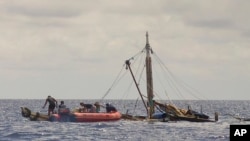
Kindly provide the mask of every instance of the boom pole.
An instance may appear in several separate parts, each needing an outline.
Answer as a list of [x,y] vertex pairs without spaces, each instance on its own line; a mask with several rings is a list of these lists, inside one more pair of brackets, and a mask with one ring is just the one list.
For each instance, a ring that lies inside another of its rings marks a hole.
[[131,74],[137,89],[139,93],[145,107],[148,115],[149,112],[147,106],[144,100],[141,92],[139,88],[133,73],[131,69],[129,60],[125,60],[127,61],[125,62],[127,67],[129,68]]

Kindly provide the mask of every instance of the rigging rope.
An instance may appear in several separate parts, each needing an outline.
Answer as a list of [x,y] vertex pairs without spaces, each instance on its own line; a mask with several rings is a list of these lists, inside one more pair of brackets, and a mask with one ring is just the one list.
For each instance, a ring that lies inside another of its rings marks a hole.
[[[133,67],[136,61],[139,60],[139,57],[141,62],[142,60],[142,55],[140,54],[143,54],[143,51],[142,51],[138,53],[133,57],[132,57],[129,59],[127,60],[132,60],[133,58],[134,62],[133,60],[130,66]],[[130,85],[129,86],[127,90],[126,92],[125,90],[123,97],[125,97],[126,93],[128,97],[128,92],[131,88],[133,83],[135,82],[131,79]],[[135,75],[138,74],[138,73],[140,66],[139,66],[136,71]],[[139,85],[138,83],[137,85]]]
[[[208,98],[206,96],[202,95],[201,94],[197,89],[195,89],[183,81],[177,78],[169,69],[169,68],[164,65],[164,64],[157,55],[158,54],[154,53],[155,58],[157,59],[159,64],[161,64],[161,68],[162,67],[166,69],[162,69],[167,71],[170,77],[168,78],[170,78],[168,82],[169,84],[171,83],[172,85],[168,85],[176,88],[174,89],[176,90],[178,95],[185,99],[186,98],[182,95],[181,91],[185,91],[187,92],[194,97],[199,100],[208,100]],[[215,110],[213,106],[214,105],[210,105],[210,109],[211,109]],[[176,84],[178,84],[181,89],[178,88]],[[192,101],[186,101],[189,103],[186,104],[191,105],[189,102],[190,102]],[[197,96],[198,93],[201,96]]]
[[176,81],[171,80],[175,78],[171,72],[169,70],[162,62],[159,57],[155,54],[154,55],[155,57],[157,62],[159,63],[161,68],[163,69],[161,70],[165,70],[166,69],[169,75],[173,77],[167,77],[170,79],[166,79],[169,85],[169,87],[173,87],[171,88],[176,91],[176,94],[180,97],[185,99],[186,98],[182,95],[180,90],[177,86],[175,82]]
[[[122,71],[125,70],[126,70],[124,66],[126,66],[125,63],[124,63],[122,67],[122,68],[118,74],[116,78],[109,89],[108,89],[101,99],[101,101],[103,101],[111,91],[118,83],[127,73],[129,71],[124,71],[126,72],[122,74]],[[139,57],[137,56],[141,56],[142,53],[143,55],[144,50],[143,50],[139,52],[133,56],[128,59],[129,60],[134,60],[132,64],[134,64]],[[131,80],[131,82],[127,90],[127,91],[124,92],[123,97],[123,101],[124,99],[124,98],[127,92],[127,95],[129,90],[132,86],[133,82],[133,80]],[[137,106],[137,101],[138,101],[137,99],[136,104]],[[142,56],[141,59],[142,61]],[[125,109],[125,104],[124,107]],[[136,109],[136,105],[135,107]],[[138,73],[138,70],[137,71]]]
[[133,114],[135,114],[135,110],[137,106],[137,103],[139,99],[139,97],[138,97],[135,103],[134,108]]
[[[122,79],[120,77],[122,70],[123,70],[125,65],[123,65],[122,68],[118,74],[116,78],[113,82],[111,86],[104,95],[101,99],[102,102],[104,99],[109,93],[114,86],[116,83],[117,85],[117,81],[118,82]],[[123,76],[124,76],[124,75],[123,74]]]
[[163,67],[167,70],[171,77],[171,79],[172,77],[174,81],[171,82],[174,86],[176,90],[177,90],[179,95],[183,97],[182,93],[181,95],[181,90],[178,88],[176,84],[177,84],[177,83],[183,87],[181,87],[184,91],[184,89],[190,94],[197,99],[202,100],[206,99],[208,99],[204,97],[206,96],[202,96],[205,98],[203,99],[200,97],[197,96],[197,94],[196,96],[194,92],[199,93],[198,90],[195,89],[190,86],[183,81],[182,81],[175,76],[162,62],[156,54],[154,54],[158,60],[157,61],[161,64],[162,64]]

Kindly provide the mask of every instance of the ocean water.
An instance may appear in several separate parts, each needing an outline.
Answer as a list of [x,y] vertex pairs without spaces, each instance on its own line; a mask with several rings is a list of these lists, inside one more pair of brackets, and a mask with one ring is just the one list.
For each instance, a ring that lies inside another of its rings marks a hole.
[[[22,117],[20,107],[24,106],[29,108],[33,111],[46,112],[46,110],[41,108],[44,104],[44,100],[0,100],[0,108],[1,112],[0,119],[0,141],[11,141],[15,140],[20,141],[45,141],[50,140],[54,141],[65,140],[71,141],[75,140],[84,141],[156,141],[209,141],[229,141],[229,128],[230,124],[250,124],[247,122],[238,121],[228,114],[235,114],[244,117],[250,117],[250,101],[174,101],[175,104],[180,107],[185,107],[190,104],[194,110],[198,110],[202,107],[203,112],[213,117],[214,112],[219,112],[219,121],[214,123],[196,123],[184,121],[174,122],[155,122],[131,121],[121,120],[114,122],[79,123],[63,122],[65,123],[41,121],[30,121],[26,118]],[[118,100],[107,100],[101,102],[104,103],[110,102],[120,111],[124,113],[130,108],[129,112],[142,115],[146,112],[141,101],[136,104],[136,100],[128,100],[124,101]],[[81,100],[64,100],[67,106],[73,108],[78,106]],[[85,100],[84,103],[94,103],[96,100]]]

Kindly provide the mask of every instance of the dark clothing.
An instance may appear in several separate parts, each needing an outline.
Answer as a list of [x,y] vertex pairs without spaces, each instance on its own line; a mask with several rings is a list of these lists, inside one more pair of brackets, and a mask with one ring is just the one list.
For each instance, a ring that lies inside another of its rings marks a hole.
[[62,104],[61,105],[60,103],[59,108],[66,108],[66,105]]
[[55,99],[53,97],[49,97],[45,100],[49,103],[49,110],[54,111],[54,110],[56,106]]
[[84,104],[84,106],[86,109],[90,109],[94,106],[91,104]]
[[48,101],[50,105],[55,105],[55,103],[54,98],[50,97],[46,99],[48,100],[46,101]]
[[106,104],[106,111],[107,113],[112,112],[116,112],[117,111],[115,107],[114,106],[110,104]]
[[57,106],[57,102],[53,97],[49,96],[48,96],[43,107],[44,108],[45,107],[47,103],[49,103],[48,112],[48,116],[50,116],[50,113],[53,113],[56,106]]
[[51,97],[48,97],[47,100],[49,104],[49,110],[52,110],[52,112],[55,108],[56,104],[55,103],[55,99]]
[[55,104],[50,104],[49,107],[49,109],[53,111],[55,108]]

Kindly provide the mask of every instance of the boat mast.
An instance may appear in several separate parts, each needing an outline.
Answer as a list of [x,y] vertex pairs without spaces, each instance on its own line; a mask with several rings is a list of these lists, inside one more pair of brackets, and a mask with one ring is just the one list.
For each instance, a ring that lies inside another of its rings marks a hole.
[[146,53],[146,61],[145,59],[146,67],[146,71],[147,87],[147,95],[148,99],[149,113],[149,118],[152,118],[152,114],[154,113],[154,109],[153,96],[153,82],[152,69],[151,58],[150,54],[152,50],[150,46],[148,36],[148,32],[146,32],[146,47],[145,45]]

